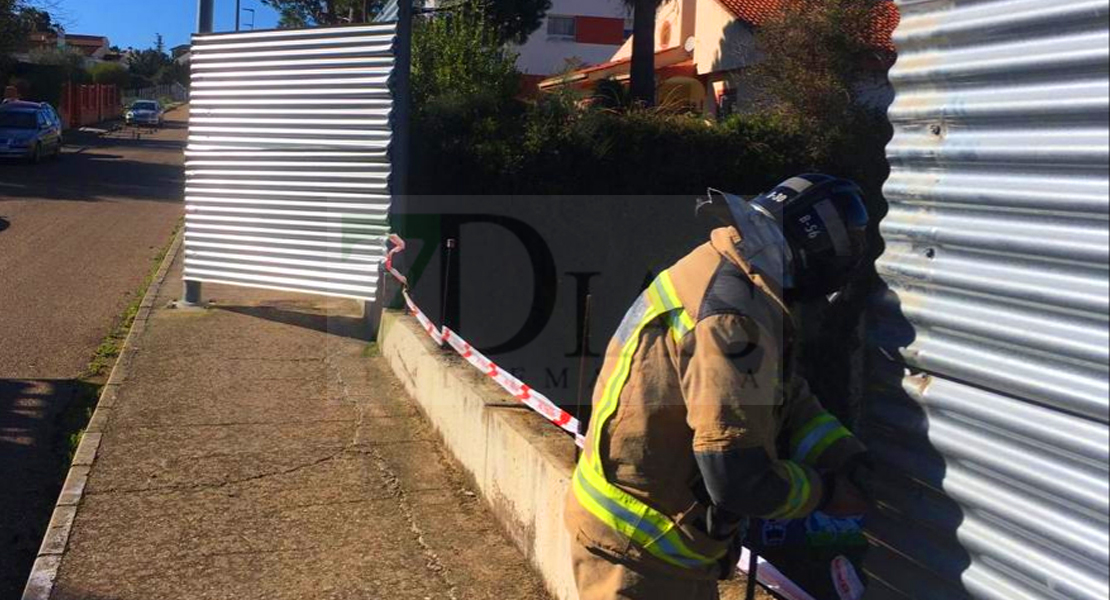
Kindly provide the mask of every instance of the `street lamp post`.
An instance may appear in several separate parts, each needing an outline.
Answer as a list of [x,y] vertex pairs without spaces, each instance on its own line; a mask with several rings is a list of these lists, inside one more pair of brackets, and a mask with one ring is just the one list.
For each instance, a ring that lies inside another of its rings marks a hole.
[[241,4],[241,0],[236,0],[235,5],[235,30],[236,32],[240,31],[240,24]]

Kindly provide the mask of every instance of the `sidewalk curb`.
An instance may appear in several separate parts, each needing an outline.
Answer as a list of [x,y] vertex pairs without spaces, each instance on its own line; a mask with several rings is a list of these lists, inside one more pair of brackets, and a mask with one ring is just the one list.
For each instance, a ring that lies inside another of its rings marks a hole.
[[473,480],[494,518],[542,578],[549,594],[555,600],[579,600],[571,563],[572,539],[564,524],[564,506],[575,466],[574,441],[537,413],[523,407],[486,376],[434,344],[415,318],[399,311],[384,311],[378,339],[378,349],[404,388],[442,440],[444,445]]
[[143,333],[169,270],[182,246],[184,235],[183,228],[175,236],[144,295],[118,357],[78,446],[24,590],[21,600],[49,600],[83,493],[88,476],[95,461],[103,432],[113,409],[120,384],[127,378],[127,370],[136,351],[136,342]]

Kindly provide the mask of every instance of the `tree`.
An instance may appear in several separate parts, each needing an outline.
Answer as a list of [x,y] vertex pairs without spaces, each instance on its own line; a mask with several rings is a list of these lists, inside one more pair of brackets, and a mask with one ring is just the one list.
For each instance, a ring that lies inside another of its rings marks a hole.
[[633,102],[646,106],[652,106],[655,102],[655,45],[656,11],[664,0],[623,0],[633,10],[633,45],[632,49],[630,94]]
[[5,57],[13,50],[17,48],[23,36],[22,23],[18,16],[16,9],[18,4],[15,0],[0,0],[0,57]]
[[151,48],[136,52],[132,56],[129,64],[131,73],[136,76],[148,80],[153,80],[163,68],[171,62],[168,56],[156,49]]
[[497,29],[500,37],[503,41],[519,44],[523,44],[534,31],[539,28],[547,12],[551,7],[551,0],[480,0],[476,3],[483,12],[488,22]]
[[345,23],[360,23],[371,22],[387,0],[263,0],[263,2],[277,10],[280,14],[279,28],[300,28],[304,27],[333,25]]
[[189,65],[172,61],[161,69],[157,75],[157,83],[162,84],[166,84],[179,83],[184,86],[188,87],[190,83],[190,70]]
[[[436,7],[443,12],[477,12],[483,15],[488,26],[492,28],[501,42],[523,43],[541,24],[544,16],[551,5],[551,0],[441,0]],[[285,28],[293,28],[353,23],[370,22],[386,4],[386,0],[262,0],[267,4],[278,10],[281,15],[279,26]],[[419,3],[421,0],[399,0]]]
[[115,85],[121,88],[126,88],[130,82],[130,73],[126,68],[119,64],[115,63],[101,63],[92,67],[91,71],[91,75],[93,82],[98,84]]
[[413,103],[417,110],[438,99],[449,98],[462,99],[470,97],[487,96],[497,100],[513,98],[519,91],[519,75],[515,66],[515,55],[509,51],[500,38],[498,30],[490,25],[479,12],[464,12],[448,18],[420,19],[414,25],[412,60],[412,85]]
[[57,33],[61,28],[60,24],[54,22],[50,13],[44,10],[38,8],[27,6],[23,6],[19,12],[19,18],[23,24],[23,29],[28,32],[42,32]]
[[813,128],[836,132],[848,121],[847,115],[859,107],[860,94],[867,79],[882,79],[885,66],[889,66],[892,54],[882,37],[897,21],[897,12],[890,0],[787,0],[776,13],[760,26],[755,40],[762,59],[748,70],[747,79],[758,91],[769,108],[796,118]]
[[4,55],[13,50],[22,47],[26,39],[27,34],[33,32],[49,32],[56,33],[62,29],[61,25],[55,21],[47,9],[53,5],[49,2],[31,2],[27,0],[0,0],[0,56]]

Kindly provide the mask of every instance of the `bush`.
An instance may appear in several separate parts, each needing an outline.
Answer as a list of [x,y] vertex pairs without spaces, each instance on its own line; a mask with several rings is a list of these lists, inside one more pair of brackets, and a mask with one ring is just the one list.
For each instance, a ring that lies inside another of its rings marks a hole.
[[516,57],[500,40],[496,28],[487,23],[480,12],[466,11],[447,18],[424,19],[415,22],[412,55],[412,90],[414,106],[418,111],[435,99],[467,98],[500,99],[509,101],[520,89],[520,78],[515,66]]
[[94,66],[91,70],[92,81],[98,84],[116,85],[122,89],[127,87],[130,81],[130,74],[128,70],[121,65],[113,63],[102,63]]
[[439,100],[427,104],[414,121],[413,193],[432,194],[608,194],[645,195],[699,194],[709,185],[741,193],[756,193],[809,166],[797,150],[802,147],[799,128],[787,120],[771,115],[736,116],[718,124],[700,118],[651,110],[612,111],[598,108],[579,109],[570,97],[548,96],[531,105],[516,101],[506,105],[482,98]]
[[135,90],[140,90],[154,87],[155,85],[154,81],[144,76],[131,72],[129,76],[129,82],[128,89]]
[[890,133],[883,114],[851,105],[842,107],[836,118],[818,119],[785,101],[712,123],[699,115],[675,114],[664,109],[629,109],[623,85],[603,81],[586,109],[572,93],[548,94],[534,101],[519,100],[520,78],[514,67],[515,56],[504,48],[496,31],[479,12],[465,11],[447,16],[418,20],[414,29],[412,79],[412,153],[410,191],[415,194],[607,194],[648,195],[701,194],[708,185],[747,195],[761,192],[788,177],[804,171],[822,171],[857,179],[875,200],[887,171],[882,149]]

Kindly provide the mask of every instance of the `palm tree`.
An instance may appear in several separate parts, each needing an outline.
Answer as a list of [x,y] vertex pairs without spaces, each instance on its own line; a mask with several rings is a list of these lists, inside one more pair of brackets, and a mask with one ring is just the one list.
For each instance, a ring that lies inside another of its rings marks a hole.
[[648,106],[655,105],[655,69],[654,65],[655,43],[656,11],[665,0],[623,0],[633,11],[633,38],[632,57],[630,73],[631,77],[630,91],[633,102]]

